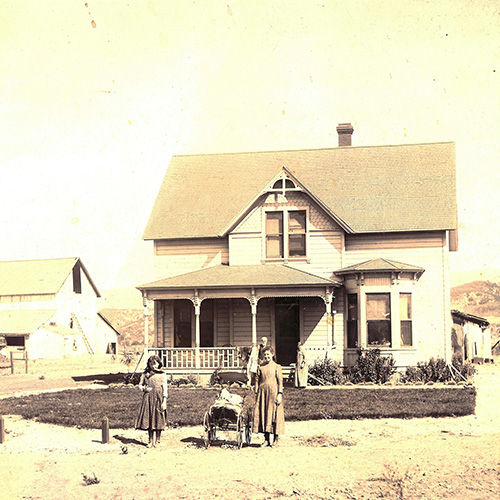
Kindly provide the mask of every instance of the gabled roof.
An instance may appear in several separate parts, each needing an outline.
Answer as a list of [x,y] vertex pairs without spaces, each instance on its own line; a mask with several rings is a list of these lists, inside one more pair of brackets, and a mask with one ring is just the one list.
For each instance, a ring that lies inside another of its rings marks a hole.
[[32,295],[55,294],[59,291],[73,269],[78,263],[95,291],[97,297],[101,296],[84,265],[78,257],[66,258],[37,260],[9,261],[0,262],[0,296],[5,295]]
[[435,143],[410,145],[363,147],[345,147],[328,149],[178,156],[174,156],[169,165],[144,234],[144,239],[161,239],[211,237],[221,236],[252,204],[255,199],[283,167],[289,170],[302,185],[355,233],[457,229],[457,217],[455,166],[455,143]]
[[334,272],[334,274],[339,275],[352,274],[358,272],[378,272],[382,271],[409,272],[423,273],[425,270],[421,267],[402,263],[382,258],[377,258],[350,266],[348,266]]
[[14,334],[31,334],[40,326],[48,321],[57,312],[54,310],[0,310],[0,334],[5,335]]
[[309,286],[341,286],[338,282],[324,278],[281,264],[268,264],[264,265],[253,265],[231,266],[221,265],[208,267],[204,269],[164,279],[136,287],[141,290],[184,288],[229,288],[252,287],[263,287]]
[[121,336],[122,335],[113,325],[105,316],[102,312],[98,312],[97,314],[100,319],[105,323],[113,330],[114,330],[116,334]]

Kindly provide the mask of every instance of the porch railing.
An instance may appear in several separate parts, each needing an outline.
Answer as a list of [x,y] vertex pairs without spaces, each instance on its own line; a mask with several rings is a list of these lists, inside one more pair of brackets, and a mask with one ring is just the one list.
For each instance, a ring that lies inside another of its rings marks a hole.
[[240,359],[238,355],[238,350],[234,347],[211,347],[207,348],[148,348],[149,355],[156,355],[160,357],[166,369],[177,369],[181,370],[198,369],[214,369],[218,368],[231,369],[241,369]]

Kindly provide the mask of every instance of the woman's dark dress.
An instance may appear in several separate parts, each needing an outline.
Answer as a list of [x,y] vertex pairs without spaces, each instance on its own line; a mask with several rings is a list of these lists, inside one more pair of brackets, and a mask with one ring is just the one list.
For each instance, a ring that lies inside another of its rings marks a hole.
[[143,430],[164,430],[166,425],[165,418],[165,413],[162,409],[162,403],[164,394],[164,390],[167,386],[166,381],[166,374],[153,372],[154,373],[143,373],[138,386],[147,388],[144,394],[136,421],[135,428]]
[[253,422],[253,433],[260,433],[268,432],[280,435],[284,434],[284,415],[283,402],[276,407],[276,401],[278,393],[283,391],[283,382],[282,367],[273,361],[258,367],[256,388],[257,394]]

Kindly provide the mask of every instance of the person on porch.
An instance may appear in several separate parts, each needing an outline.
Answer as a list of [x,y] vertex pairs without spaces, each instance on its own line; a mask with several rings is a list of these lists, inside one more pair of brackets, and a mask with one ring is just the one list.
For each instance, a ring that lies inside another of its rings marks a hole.
[[[264,442],[262,446],[277,447],[279,438],[284,432],[284,413],[282,397],[283,391],[283,380],[282,367],[273,361],[274,351],[270,346],[266,346],[263,351],[263,363],[258,367],[255,388],[256,398],[256,402],[253,419],[253,433],[264,433]],[[271,444],[270,437],[271,433],[275,435]]]
[[303,344],[299,340],[297,348],[297,355],[295,371],[295,387],[299,388],[303,388],[307,387],[308,377],[308,366],[307,362],[304,348]]

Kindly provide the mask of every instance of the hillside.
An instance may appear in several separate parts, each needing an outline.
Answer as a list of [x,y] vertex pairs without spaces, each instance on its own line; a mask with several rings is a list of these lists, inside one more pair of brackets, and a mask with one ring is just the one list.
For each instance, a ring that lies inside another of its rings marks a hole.
[[452,307],[467,313],[489,318],[496,318],[500,317],[500,284],[488,281],[475,281],[451,288],[451,297]]
[[[139,351],[143,349],[144,345],[144,313],[143,309],[119,309],[107,308],[99,310],[122,335],[119,341],[120,350],[128,350]],[[153,332],[154,326],[152,316],[149,317],[149,344],[151,345],[153,341]]]

